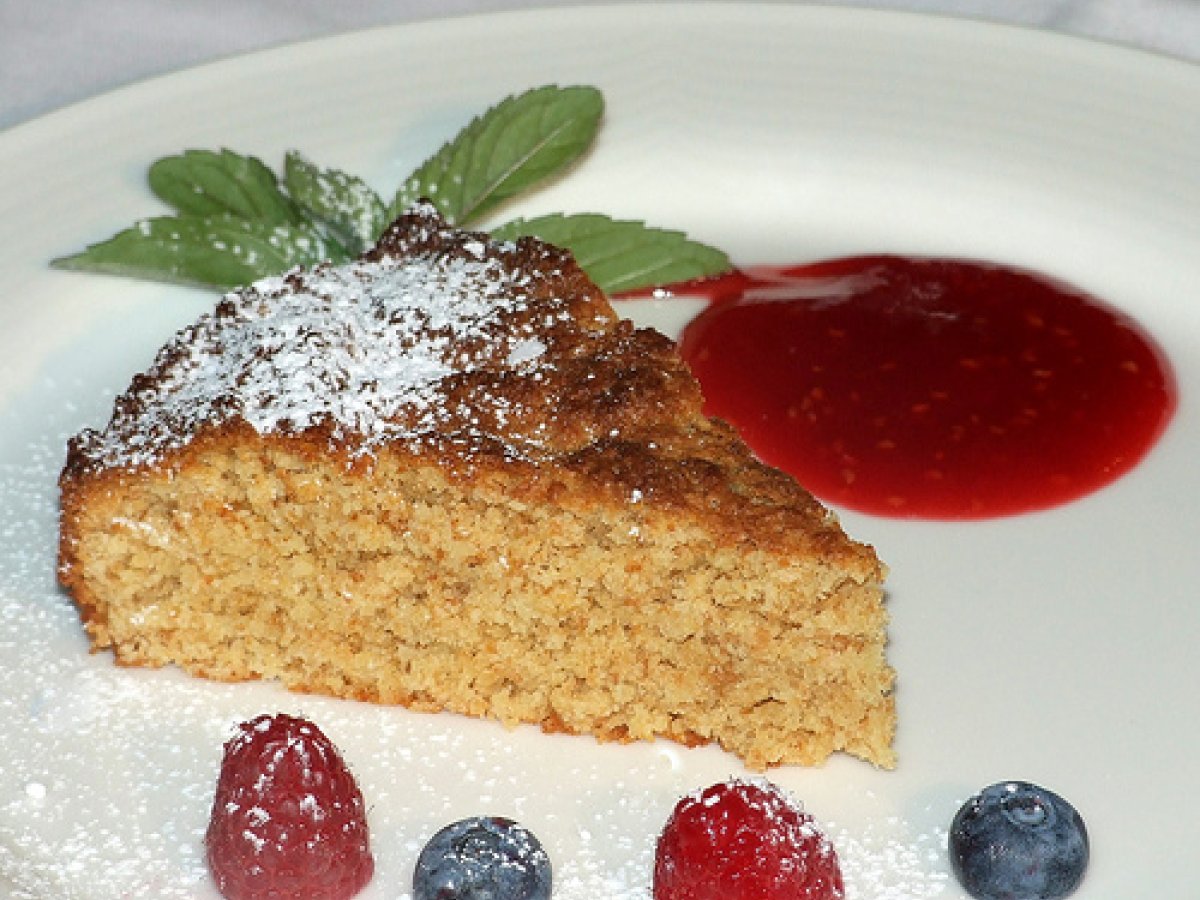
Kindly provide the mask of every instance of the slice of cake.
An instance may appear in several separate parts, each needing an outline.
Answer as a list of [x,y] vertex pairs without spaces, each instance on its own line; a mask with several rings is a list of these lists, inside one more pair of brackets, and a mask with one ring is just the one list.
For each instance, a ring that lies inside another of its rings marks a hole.
[[699,389],[666,337],[621,320],[567,252],[531,239],[505,244],[448,227],[430,206],[418,206],[388,229],[377,247],[352,264],[271,278],[231,295],[175,337],[117,401],[109,425],[74,437],[63,473],[60,579],[77,603],[93,646],[129,666],[174,666],[216,680],[276,679],[294,690],[485,717],[622,742],[663,737],[691,745],[716,742],[752,766],[819,762],[840,749],[887,767],[893,764],[893,674],[886,662],[882,567],[871,548],[848,540],[831,514],[786,475],[758,463],[728,426],[703,417]]

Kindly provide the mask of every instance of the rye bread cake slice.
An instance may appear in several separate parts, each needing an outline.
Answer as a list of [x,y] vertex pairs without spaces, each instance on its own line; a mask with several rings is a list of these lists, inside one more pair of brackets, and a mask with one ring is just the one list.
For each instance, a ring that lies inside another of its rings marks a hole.
[[94,650],[111,649],[120,665],[177,667],[216,680],[276,679],[293,690],[486,717],[622,742],[665,737],[690,745],[715,742],[756,768],[785,763],[814,764],[843,749],[883,767],[893,765],[893,674],[886,661],[882,567],[871,548],[847,539],[834,516],[789,477],[756,461],[729,426],[702,415],[700,390],[666,337],[621,320],[567,252],[532,239],[505,244],[448,227],[430,205],[419,205],[397,221],[361,260],[263,281],[230,295],[170,341],[116,402],[110,424],[72,438],[63,474],[59,578],[77,604]]

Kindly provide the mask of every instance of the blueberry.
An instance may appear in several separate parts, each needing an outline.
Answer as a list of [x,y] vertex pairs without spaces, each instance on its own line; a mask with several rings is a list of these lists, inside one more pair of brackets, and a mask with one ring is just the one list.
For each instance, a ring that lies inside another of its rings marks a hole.
[[1012,781],[991,785],[966,802],[953,819],[948,839],[950,859],[956,876],[968,893],[980,900],[1056,900],[1072,893],[1082,878],[1089,858],[1089,843],[1083,820],[1073,806],[1054,792],[1028,782]]
[[419,856],[413,878],[414,900],[549,900],[551,893],[551,868],[549,858],[535,836],[518,823],[503,817],[471,817],[448,825],[432,837]]

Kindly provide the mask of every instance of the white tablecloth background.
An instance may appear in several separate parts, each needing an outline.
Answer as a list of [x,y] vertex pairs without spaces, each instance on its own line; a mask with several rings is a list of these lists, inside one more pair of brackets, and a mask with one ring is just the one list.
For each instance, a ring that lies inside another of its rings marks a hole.
[[[371,26],[528,7],[583,5],[595,0],[313,0],[0,0],[0,129],[131,82],[244,51]],[[1200,62],[1200,0],[832,0],[847,5],[903,9],[1011,23],[1124,44]],[[628,3],[629,15],[636,15],[638,3]]]

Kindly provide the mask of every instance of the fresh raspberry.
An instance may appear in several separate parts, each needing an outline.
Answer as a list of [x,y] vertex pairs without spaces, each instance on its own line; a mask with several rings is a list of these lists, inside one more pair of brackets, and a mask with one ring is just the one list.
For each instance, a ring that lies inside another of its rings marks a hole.
[[687,796],[678,802],[658,841],[654,877],[654,900],[841,900],[844,896],[843,880],[835,851],[807,813],[778,787],[762,779],[726,781]]
[[336,748],[314,723],[282,714],[263,715],[241,725],[237,734],[226,744],[206,841],[208,863],[220,892],[231,900],[349,900],[373,877],[374,861],[371,854],[362,795]]

